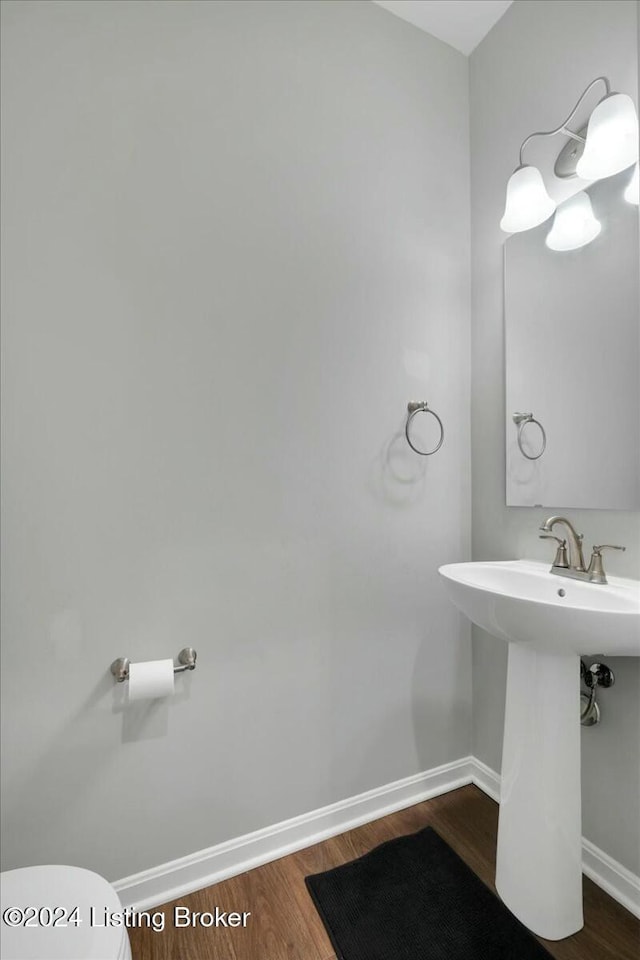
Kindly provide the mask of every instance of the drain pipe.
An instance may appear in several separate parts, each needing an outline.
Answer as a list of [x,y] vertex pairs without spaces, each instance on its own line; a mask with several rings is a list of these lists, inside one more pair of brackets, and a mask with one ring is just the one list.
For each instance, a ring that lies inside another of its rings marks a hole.
[[581,725],[590,726],[598,724],[601,720],[599,704],[595,701],[598,686],[608,688],[614,684],[615,678],[612,670],[605,664],[594,662],[588,668],[582,659],[580,665],[581,679],[589,689],[589,693],[581,692],[580,697],[581,706],[580,719]]

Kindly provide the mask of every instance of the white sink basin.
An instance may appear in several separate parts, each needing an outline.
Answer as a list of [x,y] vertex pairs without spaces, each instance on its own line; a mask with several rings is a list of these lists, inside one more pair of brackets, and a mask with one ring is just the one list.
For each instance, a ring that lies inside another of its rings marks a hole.
[[439,569],[451,599],[472,621],[492,634],[505,640],[531,644],[555,650],[581,654],[594,653],[623,656],[640,656],[640,582],[610,576],[608,584],[593,584],[551,574],[548,565],[526,560],[462,563],[445,565]]
[[545,563],[515,561],[448,564],[439,569],[452,602],[472,621],[509,644],[496,876],[496,887],[504,902],[524,924],[541,937],[558,941],[583,927],[582,894],[581,788],[579,702],[581,653],[640,656],[640,582],[612,577],[607,585],[584,582],[552,574]]

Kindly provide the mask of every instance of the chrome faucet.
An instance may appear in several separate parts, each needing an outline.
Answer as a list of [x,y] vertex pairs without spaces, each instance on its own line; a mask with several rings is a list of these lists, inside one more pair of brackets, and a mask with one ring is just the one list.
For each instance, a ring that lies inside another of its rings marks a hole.
[[[613,545],[594,545],[588,569],[585,566],[582,548],[582,535],[577,533],[575,529],[568,519],[560,516],[552,516],[541,525],[540,530],[544,531],[540,539],[555,539],[559,545],[550,572],[558,575],[586,581],[593,583],[606,584],[607,580],[603,567],[601,552],[605,547],[618,550],[625,551],[626,547]],[[566,541],[550,534],[556,524],[562,524],[566,531]],[[568,559],[566,548],[568,541]]]
[[568,568],[562,568],[567,571],[566,575],[579,572],[584,573],[586,570],[582,549],[582,535],[578,534],[573,526],[568,519],[560,516],[552,516],[541,525],[540,529],[548,534],[552,532],[554,526],[559,523],[563,524],[566,529],[569,552],[568,563]]

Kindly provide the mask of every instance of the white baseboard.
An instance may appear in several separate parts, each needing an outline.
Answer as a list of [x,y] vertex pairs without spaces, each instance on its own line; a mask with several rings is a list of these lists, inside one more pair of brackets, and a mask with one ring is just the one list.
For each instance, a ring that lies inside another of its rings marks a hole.
[[473,782],[473,758],[468,757],[403,779],[246,835],[225,842],[117,881],[114,885],[124,906],[137,910],[147,909],[236,875],[386,815]]
[[500,801],[500,794],[501,776],[494,771],[477,758],[473,756],[469,758],[472,774],[472,782],[498,804]]
[[[249,870],[396,811],[472,783],[499,803],[500,776],[475,757],[469,756],[324,807],[122,879],[113,884],[124,906],[136,910],[149,909]],[[583,838],[583,872],[634,915],[640,917],[640,878]]]
[[640,878],[608,855],[589,841],[583,838],[582,846],[583,850],[583,872],[587,876],[635,916],[640,918]]

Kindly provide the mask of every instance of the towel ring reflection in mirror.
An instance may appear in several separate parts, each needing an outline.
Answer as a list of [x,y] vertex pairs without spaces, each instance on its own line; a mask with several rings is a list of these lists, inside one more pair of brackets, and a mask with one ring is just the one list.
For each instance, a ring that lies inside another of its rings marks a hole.
[[[544,452],[546,447],[546,433],[541,423],[533,417],[532,413],[523,413],[515,412],[512,417],[513,421],[517,426],[517,441],[520,451],[524,457],[530,460],[536,460],[540,458]],[[528,454],[523,446],[523,431],[528,423],[536,424],[540,429],[542,441],[540,452],[535,455]]]
[[[420,402],[409,402],[407,407],[408,413],[405,429],[405,435],[408,443],[413,451],[422,456],[429,456],[437,452],[443,444],[444,438],[444,428],[440,417],[428,405],[426,401]],[[427,451],[421,450],[415,446],[410,437],[409,431],[412,420],[417,414],[422,412],[427,413],[434,417],[439,425],[440,435],[439,439],[436,445],[433,449]]]

